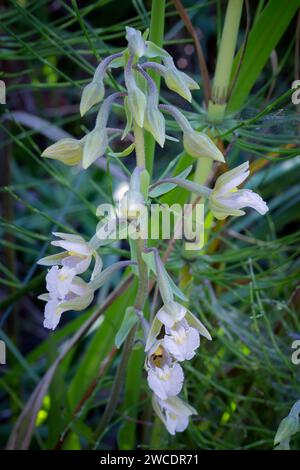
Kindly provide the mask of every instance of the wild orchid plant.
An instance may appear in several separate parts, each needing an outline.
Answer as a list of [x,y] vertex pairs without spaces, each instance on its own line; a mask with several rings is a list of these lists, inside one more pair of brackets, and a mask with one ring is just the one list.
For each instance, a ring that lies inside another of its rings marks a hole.
[[[148,378],[148,384],[153,394],[153,408],[171,435],[185,430],[188,425],[189,417],[197,413],[195,409],[178,397],[183,387],[184,377],[182,363],[193,358],[200,345],[200,335],[211,341],[210,334],[198,318],[176,300],[180,291],[176,288],[165,268],[157,247],[148,247],[146,238],[134,237],[130,240],[132,260],[119,262],[103,270],[98,250],[107,240],[111,224],[116,223],[120,229],[127,222],[134,222],[137,232],[140,209],[149,210],[151,196],[149,192],[150,176],[146,169],[145,156],[144,129],[150,133],[161,147],[165,146],[166,135],[164,113],[172,115],[183,134],[183,147],[188,154],[196,159],[206,157],[221,163],[225,161],[222,153],[207,134],[193,129],[184,115],[177,107],[159,103],[159,93],[154,81],[148,72],[156,73],[163,77],[168,88],[191,103],[191,91],[199,88],[197,83],[187,75],[177,69],[169,53],[146,39],[146,35],[132,28],[126,28],[127,49],[103,59],[95,71],[93,79],[83,90],[80,106],[80,112],[82,116],[97,104],[101,103],[96,119],[94,129],[80,139],[69,138],[60,140],[46,149],[41,156],[58,160],[67,165],[78,165],[85,169],[107,152],[110,132],[114,138],[121,131],[107,126],[112,107],[116,100],[121,100],[125,109],[126,123],[121,139],[129,138],[133,141],[123,154],[127,156],[135,151],[136,167],[132,173],[128,190],[121,199],[118,210],[114,216],[103,218],[91,240],[87,242],[79,235],[63,233],[53,233],[59,239],[51,243],[65,251],[41,259],[38,263],[51,267],[46,276],[47,293],[39,297],[46,301],[44,327],[51,329],[56,329],[63,312],[70,310],[83,311],[93,300],[95,292],[115,270],[132,265],[133,273],[138,277],[139,285],[136,301],[133,307],[127,310],[118,337],[118,347],[126,340],[126,347],[133,345],[138,320],[144,332],[146,357],[145,366]],[[217,219],[244,215],[243,207],[251,207],[263,215],[269,210],[260,196],[248,189],[236,189],[249,175],[249,162],[245,163],[219,176],[213,188],[202,186],[181,175],[158,180],[151,188],[170,183],[174,183],[167,190],[180,186],[208,200],[209,209]],[[156,314],[150,327],[143,313],[148,294],[149,272],[154,273],[163,304]],[[105,84],[107,71],[118,67],[123,68],[125,85],[122,90],[105,97]],[[88,282],[79,277],[88,270],[94,259],[94,266]],[[159,59],[163,63],[157,63],[151,59]]]

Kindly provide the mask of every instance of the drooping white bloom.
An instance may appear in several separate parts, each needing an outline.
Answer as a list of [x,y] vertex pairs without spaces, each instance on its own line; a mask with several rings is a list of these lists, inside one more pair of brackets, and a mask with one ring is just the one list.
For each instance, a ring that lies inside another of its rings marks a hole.
[[74,277],[76,273],[75,269],[70,268],[66,267],[59,268],[58,266],[53,266],[48,272],[46,276],[46,286],[50,296],[53,299],[63,299],[68,292],[72,289],[72,282]]
[[194,328],[189,326],[185,320],[175,323],[172,328],[166,328],[166,334],[163,340],[163,344],[166,349],[176,360],[180,361],[189,360],[193,358],[196,353],[196,349],[200,346],[200,336],[198,331]]
[[57,326],[59,323],[62,313],[67,310],[60,307],[60,301],[56,299],[52,300],[50,300],[46,303],[45,307],[44,316],[44,321],[43,325],[45,328],[54,330]]
[[222,220],[229,216],[241,216],[245,214],[245,211],[240,210],[245,207],[250,207],[254,209],[262,215],[264,215],[269,210],[267,205],[259,195],[251,190],[247,189],[237,189],[237,186],[241,184],[250,174],[249,167],[249,162],[245,162],[237,167],[223,174],[218,178],[209,198],[209,205],[212,212],[217,219]]
[[174,363],[176,364],[170,366],[166,364],[162,367],[154,367],[149,369],[148,374],[148,384],[151,389],[157,396],[163,400],[178,395],[182,389],[184,377],[183,372],[181,367],[178,363]]
[[[85,309],[91,302],[93,300],[94,292],[90,285],[74,274],[74,270],[65,267],[61,268],[57,266],[53,266],[49,271],[46,278],[47,282],[47,288],[49,292],[38,297],[39,299],[47,302],[45,306],[45,312],[44,327],[54,330],[57,326],[60,320],[62,313],[69,310],[79,311]],[[59,278],[61,277],[63,271],[63,279]]]
[[153,407],[155,411],[158,416],[162,421],[171,435],[175,435],[176,432],[183,432],[187,427],[189,423],[189,417],[192,415],[196,415],[197,411],[187,403],[177,397],[173,397],[168,399],[164,401],[158,398],[154,394],[153,399]]
[[51,245],[59,247],[65,250],[63,252],[45,257],[39,260],[37,264],[48,266],[61,265],[61,266],[74,269],[76,274],[80,274],[86,271],[89,267],[93,257],[95,258],[95,265],[92,276],[92,279],[97,272],[101,271],[102,267],[102,261],[96,251],[79,235],[57,232],[52,233],[61,240],[51,241]]

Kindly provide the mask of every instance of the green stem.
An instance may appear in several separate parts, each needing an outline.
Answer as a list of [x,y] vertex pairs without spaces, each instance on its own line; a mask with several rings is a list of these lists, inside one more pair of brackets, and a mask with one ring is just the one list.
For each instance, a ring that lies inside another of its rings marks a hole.
[[133,128],[135,144],[136,160],[137,166],[142,168],[146,168],[145,146],[144,135],[143,129],[133,120]]
[[[94,434],[94,448],[97,448],[101,438],[112,418],[118,402],[123,386],[125,373],[132,350],[137,329],[137,324],[131,330],[126,339],[124,344],[120,363],[117,370],[108,401],[101,419]],[[145,240],[141,239],[136,239],[136,258],[138,269],[138,277],[139,281],[137,294],[134,306],[137,311],[142,311],[146,301],[148,293],[148,269],[146,264],[143,259],[142,254],[146,247]],[[145,161],[144,138],[143,129],[141,128],[134,122],[133,126],[136,149],[136,161],[137,167],[145,167]]]
[[123,347],[122,355],[121,360],[119,364],[108,401],[105,410],[99,423],[96,429],[94,437],[94,449],[96,449],[104,431],[109,423],[112,417],[116,407],[123,385],[125,372],[130,355],[133,347],[136,330],[137,326],[134,326],[127,337]]
[[[131,330],[124,344],[121,359],[115,377],[107,404],[101,419],[96,429],[94,436],[94,448],[96,449],[101,438],[115,411],[123,386],[125,373],[132,350],[134,343],[137,326],[136,324]],[[142,311],[148,295],[148,273],[147,266],[142,257],[142,253],[144,249],[144,240],[138,239],[136,242],[137,262],[139,274],[139,281],[138,290],[134,306],[137,311]]]
[[[155,43],[157,46],[162,47],[163,45],[164,32],[165,14],[165,0],[152,0],[151,19],[150,23],[149,40]],[[146,160],[146,167],[150,175],[150,177],[152,173],[155,147],[156,143],[155,140],[149,132],[145,131],[145,138]],[[160,88],[160,84],[161,78],[159,74],[151,72],[150,70],[149,74],[154,81],[159,92]],[[151,59],[152,62],[160,62],[160,59]]]
[[227,98],[231,77],[232,68],[235,50],[237,42],[239,28],[243,4],[243,0],[229,0],[226,12],[225,20],[222,33],[220,48],[218,54],[216,69],[213,83],[212,96],[208,109],[208,119],[213,122],[219,122],[223,120],[225,114],[227,102]]

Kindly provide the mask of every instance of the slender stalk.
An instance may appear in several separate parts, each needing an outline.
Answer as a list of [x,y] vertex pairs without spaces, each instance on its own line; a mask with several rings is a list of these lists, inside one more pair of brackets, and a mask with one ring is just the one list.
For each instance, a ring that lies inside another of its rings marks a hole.
[[[163,45],[164,32],[165,14],[165,0],[152,0],[151,19],[150,23],[149,40],[155,43],[157,46],[162,47]],[[155,147],[156,143],[154,138],[149,132],[145,131],[146,167],[151,177],[152,173],[154,156]],[[159,93],[160,87],[160,83],[161,79],[160,75],[150,72],[149,74],[154,81]],[[151,59],[153,63],[154,61],[160,62],[160,59]]]
[[[123,348],[121,359],[115,377],[109,398],[105,409],[101,419],[96,429],[94,436],[94,449],[96,449],[101,438],[114,413],[117,404],[123,387],[124,377],[126,369],[134,343],[137,326],[135,325],[131,330],[125,341]],[[148,294],[148,274],[147,267],[142,257],[142,252],[144,248],[144,240],[138,239],[136,243],[137,253],[137,260],[139,275],[139,285],[135,303],[134,305],[136,310],[142,311]]]
[[[207,116],[209,121],[213,123],[217,123],[223,120],[225,114],[227,102],[227,95],[229,90],[234,54],[236,46],[243,4],[243,0],[229,0],[226,13],[217,61],[215,74],[213,82],[212,97],[209,103]],[[198,159],[194,178],[195,183],[204,184],[212,170],[213,161],[211,159],[204,158]]]
[[231,76],[234,54],[236,46],[240,22],[243,5],[243,0],[229,0],[226,12],[225,20],[221,40],[217,61],[216,70],[213,83],[212,98],[209,103],[208,112],[208,117],[211,122],[218,122],[222,121],[225,113],[227,103],[227,99]]
[[123,384],[126,367],[133,347],[136,330],[136,326],[134,326],[127,337],[123,347],[122,355],[112,387],[110,396],[103,414],[101,419],[96,429],[94,437],[94,449],[96,449],[104,431],[109,423],[116,407],[120,394]]
[[[121,359],[117,370],[108,401],[101,419],[94,434],[94,449],[96,449],[101,438],[114,413],[117,404],[123,387],[125,372],[134,343],[137,326],[136,324],[131,330],[124,343]],[[142,253],[146,248],[145,240],[139,239],[136,242],[136,258],[138,269],[138,277],[139,281],[138,290],[134,306],[139,315],[142,311],[148,295],[148,268],[142,257]],[[136,149],[136,161],[137,167],[145,167],[145,154],[143,129],[141,128],[134,122],[133,126]]]
[[138,125],[133,119],[133,127],[135,144],[136,158],[137,166],[142,168],[146,168],[145,144],[144,137],[144,133],[142,128],[138,126]]

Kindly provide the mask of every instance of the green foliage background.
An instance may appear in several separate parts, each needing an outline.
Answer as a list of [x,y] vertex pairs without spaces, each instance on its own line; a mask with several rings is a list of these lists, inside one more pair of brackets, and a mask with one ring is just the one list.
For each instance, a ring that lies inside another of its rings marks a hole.
[[[49,389],[34,396],[22,427],[14,430],[14,447],[81,449],[94,447],[93,434],[103,411],[120,356],[113,343],[127,306],[132,304],[136,287],[134,281],[104,310],[107,295],[120,286],[126,273],[114,276],[102,289],[94,305],[84,313],[67,313],[61,326],[52,334],[42,328],[43,304],[35,298],[44,290],[44,272],[35,262],[49,251],[52,230],[78,231],[87,238],[92,236],[97,222],[95,211],[98,204],[112,201],[112,192],[126,176],[124,161],[133,169],[134,161],[109,158],[83,173],[40,158],[43,149],[62,136],[62,129],[76,137],[92,126],[93,112],[82,121],[79,117],[79,102],[82,86],[89,82],[98,60],[125,47],[124,30],[126,24],[142,30],[150,26],[151,2],[139,0],[51,1],[12,0],[2,3],[0,10],[1,36],[1,78],[7,85],[7,105],[1,105],[1,241],[0,284],[1,338],[7,343],[7,366],[0,366],[0,443],[4,447],[34,388],[49,378]],[[114,449],[156,448],[169,449],[271,449],[278,425],[300,396],[299,367],[291,363],[292,341],[300,338],[299,255],[299,167],[299,110],[291,101],[291,82],[299,76],[299,1],[250,1],[250,34],[246,33],[246,17],[243,13],[235,71],[242,53],[242,62],[229,105],[229,113],[216,130],[226,149],[228,168],[250,159],[254,173],[248,184],[263,196],[271,210],[264,218],[251,211],[245,217],[227,220],[225,224],[214,224],[209,213],[206,218],[207,242],[200,255],[188,256],[177,242],[166,265],[189,299],[191,310],[198,314],[212,332],[213,342],[203,342],[196,358],[184,367],[187,377],[184,394],[199,413],[185,433],[170,437],[154,417],[143,371],[144,351],[138,343],[131,356],[122,397],[110,426],[96,444],[97,448]],[[199,29],[209,72],[213,76],[227,1],[183,2],[194,27]],[[200,84],[199,68],[191,37],[184,27],[173,2],[166,2],[164,46]],[[158,178],[174,159],[177,173],[192,162],[179,145],[170,141],[164,150],[155,147],[154,178]],[[196,93],[191,107],[178,98],[177,105],[185,108],[186,115],[197,129],[206,125],[202,89]],[[106,266],[120,258],[130,257],[128,245],[106,247],[102,252]],[[175,189],[164,199],[184,203],[188,196],[184,191]],[[27,434],[29,420],[38,411],[32,441]],[[80,339],[75,337],[68,353],[63,356],[63,347],[83,327]],[[117,116],[111,126],[121,126],[123,110],[116,107]],[[290,445],[300,450],[300,441],[297,434]],[[100,316],[91,329],[86,324],[93,316]],[[167,103],[170,98],[169,92],[162,87],[162,95]],[[169,135],[177,128],[167,120]],[[118,76],[109,81],[113,88],[117,86]],[[247,35],[248,40],[245,54],[242,45]],[[160,241],[163,253],[168,243]]]

